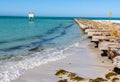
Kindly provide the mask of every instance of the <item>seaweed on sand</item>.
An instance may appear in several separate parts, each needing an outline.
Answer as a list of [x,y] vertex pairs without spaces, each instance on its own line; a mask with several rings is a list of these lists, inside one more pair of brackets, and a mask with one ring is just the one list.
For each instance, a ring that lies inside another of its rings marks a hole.
[[95,79],[94,82],[107,82],[107,80],[100,77],[99,77]]
[[104,76],[108,79],[109,79],[114,76],[115,76],[119,75],[113,72],[110,72]]
[[61,77],[67,74],[68,72],[68,71],[61,69],[57,71],[55,75]]
[[75,77],[76,75],[77,74],[73,73],[70,72],[67,77],[70,79],[71,78]]
[[99,77],[95,79],[89,79],[89,82],[109,82],[107,80],[100,77]]
[[89,82],[95,82],[94,79],[89,79]]
[[114,78],[113,77],[112,82],[118,82],[119,78]]
[[77,76],[73,76],[75,77],[71,77],[70,80],[80,82],[84,82],[85,79],[83,77]]
[[63,79],[65,80],[60,80],[57,82],[68,82],[67,79]]

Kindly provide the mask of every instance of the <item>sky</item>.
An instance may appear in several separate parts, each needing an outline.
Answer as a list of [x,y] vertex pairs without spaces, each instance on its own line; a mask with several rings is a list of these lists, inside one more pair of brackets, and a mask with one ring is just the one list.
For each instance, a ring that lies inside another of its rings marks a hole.
[[113,17],[120,17],[120,7],[119,3],[120,5],[120,0],[0,0],[0,15],[5,16],[28,16],[26,15],[30,12],[34,12],[36,16],[57,16],[64,17],[62,16],[69,17],[107,17],[109,16],[109,12],[112,11],[113,15]]

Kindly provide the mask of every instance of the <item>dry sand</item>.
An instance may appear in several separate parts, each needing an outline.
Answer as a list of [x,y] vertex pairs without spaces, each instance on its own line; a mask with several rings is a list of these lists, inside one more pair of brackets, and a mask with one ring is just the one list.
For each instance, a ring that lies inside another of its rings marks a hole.
[[72,48],[72,49],[68,51],[70,52],[65,52],[65,54],[73,54],[69,56],[68,56],[65,58],[57,61],[51,62],[50,62],[47,64],[45,64],[35,68],[29,70],[24,74],[20,77],[14,81],[11,82],[56,82],[61,78],[58,78],[58,77],[53,74],[55,74],[57,70],[62,69],[75,73],[80,76],[86,78],[93,78],[93,79],[97,77],[104,77],[105,74],[109,72],[109,71],[113,69],[113,66],[110,60],[109,61],[107,57],[102,57],[100,56],[101,52],[101,51],[97,50],[99,49],[94,48],[95,44],[90,42],[90,40],[85,40],[81,42],[77,45],[77,47]]

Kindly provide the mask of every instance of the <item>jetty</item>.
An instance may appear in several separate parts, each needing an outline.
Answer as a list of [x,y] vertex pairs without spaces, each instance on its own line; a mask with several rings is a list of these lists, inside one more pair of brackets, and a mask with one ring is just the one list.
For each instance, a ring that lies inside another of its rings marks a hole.
[[115,72],[119,74],[120,74],[120,26],[116,24],[112,24],[111,22],[100,22],[84,19],[75,19],[75,21],[84,32],[88,37],[89,38],[90,38],[92,43],[93,41],[96,45],[95,48],[97,48],[102,51],[101,56],[105,56],[109,58],[112,62],[114,66],[114,70],[113,68],[114,72]]

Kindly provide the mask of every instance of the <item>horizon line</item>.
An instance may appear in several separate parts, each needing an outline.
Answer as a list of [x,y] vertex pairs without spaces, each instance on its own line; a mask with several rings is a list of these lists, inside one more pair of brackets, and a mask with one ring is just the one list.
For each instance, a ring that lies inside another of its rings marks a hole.
[[[69,18],[111,18],[108,16],[103,17],[101,16],[34,16],[37,17],[49,17],[47,18],[54,17],[52,18],[56,17],[60,18],[64,17]],[[7,15],[0,15],[0,17],[27,17],[29,16],[24,16],[20,15],[16,16],[13,16],[9,15],[11,16]],[[113,18],[120,18],[120,17],[110,17]]]

